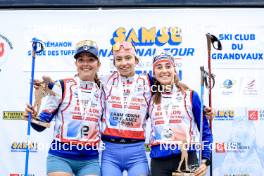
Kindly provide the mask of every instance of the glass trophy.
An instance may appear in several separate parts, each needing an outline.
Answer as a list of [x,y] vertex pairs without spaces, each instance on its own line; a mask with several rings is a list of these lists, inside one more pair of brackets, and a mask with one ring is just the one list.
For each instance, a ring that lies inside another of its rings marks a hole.
[[173,172],[172,171],[172,176],[194,176],[194,172],[199,166],[198,162],[197,164],[188,164],[188,144],[186,143],[180,143],[179,146],[181,150],[181,158],[177,169]]
[[31,123],[32,123],[45,127],[50,127],[50,123],[44,121],[38,118],[38,116],[42,101],[45,96],[50,95],[54,96],[56,95],[48,86],[49,82],[46,80],[44,80],[44,81],[40,83],[38,88],[36,88],[34,93],[35,97],[33,107],[36,111],[36,113],[37,115],[31,118]]

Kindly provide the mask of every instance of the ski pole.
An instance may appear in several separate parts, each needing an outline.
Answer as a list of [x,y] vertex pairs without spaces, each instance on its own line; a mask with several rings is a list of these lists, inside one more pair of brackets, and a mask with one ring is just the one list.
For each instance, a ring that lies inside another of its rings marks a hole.
[[[208,72],[209,78],[208,83],[209,83],[208,87],[209,91],[209,107],[212,108],[212,89],[213,87],[211,79],[213,76],[211,70],[211,45],[213,45],[213,47],[217,50],[222,50],[222,46],[220,41],[215,36],[208,33],[206,34],[207,42],[208,59]],[[210,127],[212,127],[212,116],[210,119]],[[216,44],[217,46],[214,45]]]
[[[222,50],[222,46],[220,41],[213,35],[209,33],[206,34],[207,42],[208,60],[208,71],[209,83],[208,87],[209,91],[209,107],[212,108],[212,89],[215,83],[214,76],[211,71],[211,45],[217,50]],[[209,121],[211,130],[212,132],[212,116],[211,116]],[[212,168],[213,162],[212,162],[211,163],[210,168],[210,176],[212,176]],[[211,160],[212,161],[212,151],[211,152]],[[212,82],[213,79],[213,84]]]
[[[35,68],[35,59],[36,53],[40,53],[44,49],[42,41],[35,38],[33,38],[31,42],[32,42],[32,57],[31,74],[30,90],[29,103],[32,108],[33,94],[34,76]],[[25,176],[28,176],[28,168],[29,156],[29,152],[30,134],[30,130],[31,124],[30,126],[32,115],[30,112],[28,115],[27,133],[27,140],[26,151],[25,168]]]
[[204,95],[204,91],[205,77],[205,73],[204,66],[202,66],[200,67],[201,75],[200,90],[201,105],[200,116],[200,140],[199,142],[201,146],[199,154],[199,165],[203,164],[202,163],[202,142],[203,126],[203,107],[204,103],[203,99]]

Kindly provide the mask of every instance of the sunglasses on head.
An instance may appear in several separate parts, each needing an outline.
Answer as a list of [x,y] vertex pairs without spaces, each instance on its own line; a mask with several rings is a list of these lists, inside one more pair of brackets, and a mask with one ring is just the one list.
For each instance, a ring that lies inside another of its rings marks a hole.
[[174,62],[174,58],[170,55],[166,53],[160,53],[160,54],[154,57],[153,62],[154,63],[160,60],[167,59],[171,61],[173,64]]
[[124,41],[122,42],[118,42],[113,45],[112,50],[115,51],[119,51],[122,46],[124,49],[135,49],[132,43]]
[[81,41],[76,44],[76,48],[77,50],[82,47],[86,46],[91,48],[95,48],[98,49],[97,43],[91,40],[85,40]]

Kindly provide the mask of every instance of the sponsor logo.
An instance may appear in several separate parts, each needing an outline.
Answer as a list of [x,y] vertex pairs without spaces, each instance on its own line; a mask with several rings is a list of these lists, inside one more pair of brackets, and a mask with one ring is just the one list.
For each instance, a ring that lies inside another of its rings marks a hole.
[[243,94],[246,95],[258,95],[257,85],[257,81],[254,79],[247,81],[245,85],[244,84]]
[[257,110],[249,110],[248,113],[248,120],[258,120],[259,117],[258,112]]
[[[8,50],[8,47],[11,51],[13,49],[13,45],[7,37],[1,34],[0,35],[0,66],[2,66],[7,60],[5,58],[6,54]],[[1,67],[0,70],[1,72]]]
[[9,46],[10,49],[13,49],[13,46],[9,39],[5,36],[1,34],[0,35],[0,58],[3,57],[6,51],[6,46]]
[[262,110],[259,110],[259,120],[264,120],[264,109],[260,109]]
[[215,143],[215,149],[216,153],[221,153],[232,152],[239,153],[237,152],[241,153],[245,152],[251,148],[247,145],[244,145],[240,142],[232,141],[234,142],[225,142]]
[[129,29],[127,29],[123,27],[119,27],[119,28],[115,30],[113,34],[113,38],[111,39],[111,43],[113,46],[116,42],[120,42],[125,40],[125,39],[130,42],[132,42],[136,45],[145,46],[151,46],[153,45],[162,46],[168,43],[171,45],[177,45],[181,44],[182,40],[182,32],[180,28],[178,27],[164,27],[160,29],[158,29],[155,27],[148,29],[144,27],[142,27],[137,30],[133,28]]
[[[127,29],[123,27],[119,27],[114,31],[111,39],[110,40],[110,44],[113,45],[118,42],[125,41],[132,42],[136,47],[136,55],[142,58],[151,57],[157,53],[161,49],[170,52],[173,56],[177,57],[181,57],[185,56],[187,57],[194,56],[195,48],[188,48],[183,46],[179,47],[182,43],[182,30],[178,27],[164,27],[160,28],[152,27],[150,28],[140,27],[136,29],[134,28]],[[99,49],[99,55],[101,59],[105,57],[108,59],[113,54],[111,49]]]
[[253,81],[249,81],[247,84],[246,88],[249,89],[253,89],[255,85],[255,80],[251,80]]
[[3,111],[3,119],[6,120],[23,120],[23,116],[21,115],[23,115],[23,111]]
[[[26,152],[27,144],[27,142],[13,142],[10,147],[11,148],[11,152]],[[37,142],[30,142],[28,148],[29,146],[29,151],[32,152],[37,152],[38,150],[38,146]]]
[[235,82],[235,81],[228,79],[226,79],[223,83],[224,88],[228,89],[232,88]]
[[231,79],[225,79],[221,85],[220,87],[221,87],[223,91],[222,92],[223,95],[229,95],[234,93],[234,86],[236,83],[236,81]]
[[216,143],[215,146],[216,144],[215,148],[216,147],[215,149],[216,153],[225,153],[226,152],[225,149],[225,144],[223,143]]
[[217,110],[215,113],[214,118],[215,116],[214,120],[222,120],[220,121],[234,120],[234,110]]

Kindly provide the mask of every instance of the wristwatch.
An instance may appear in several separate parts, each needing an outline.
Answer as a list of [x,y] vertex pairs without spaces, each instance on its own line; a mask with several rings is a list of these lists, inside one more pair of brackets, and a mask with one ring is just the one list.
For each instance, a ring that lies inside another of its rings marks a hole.
[[206,164],[204,165],[209,166],[211,163],[212,162],[208,159],[203,159],[202,162],[202,164]]

